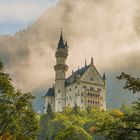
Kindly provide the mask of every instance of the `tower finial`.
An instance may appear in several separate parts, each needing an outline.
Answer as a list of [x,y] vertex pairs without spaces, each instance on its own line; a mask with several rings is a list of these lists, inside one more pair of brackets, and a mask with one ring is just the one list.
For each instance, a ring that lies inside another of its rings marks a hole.
[[87,60],[85,58],[85,68],[87,65]]
[[61,36],[63,33],[63,28],[61,26]]
[[93,57],[91,57],[91,64],[93,64]]
[[106,76],[105,71],[103,75],[103,80],[106,80]]

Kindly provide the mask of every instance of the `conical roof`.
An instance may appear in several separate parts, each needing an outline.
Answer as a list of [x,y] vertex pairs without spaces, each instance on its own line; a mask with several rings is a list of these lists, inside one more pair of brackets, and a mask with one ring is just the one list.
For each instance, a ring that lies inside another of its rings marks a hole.
[[61,49],[65,48],[64,40],[63,39],[63,34],[61,30],[61,34],[60,38],[57,49]]

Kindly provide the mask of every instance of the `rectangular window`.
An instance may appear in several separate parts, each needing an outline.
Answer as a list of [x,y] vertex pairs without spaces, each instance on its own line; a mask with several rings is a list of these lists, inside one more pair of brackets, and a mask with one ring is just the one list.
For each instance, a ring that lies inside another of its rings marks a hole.
[[96,89],[100,92],[101,92],[101,89],[100,88]]
[[94,88],[92,87],[90,87],[90,90],[94,90]]

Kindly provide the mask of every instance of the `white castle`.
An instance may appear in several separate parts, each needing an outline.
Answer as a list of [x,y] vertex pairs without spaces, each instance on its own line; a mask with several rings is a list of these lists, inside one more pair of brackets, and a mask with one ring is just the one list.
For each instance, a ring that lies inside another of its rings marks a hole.
[[58,112],[62,112],[66,107],[70,107],[73,108],[76,104],[81,110],[85,110],[88,107],[97,108],[102,110],[106,110],[106,77],[104,73],[102,78],[101,76],[95,67],[93,63],[93,58],[91,58],[91,63],[87,66],[86,62],[84,67],[74,72],[72,72],[72,75],[67,78],[66,77],[66,73],[68,69],[68,66],[66,65],[66,61],[68,54],[68,48],[67,41],[65,44],[63,39],[62,30],[61,32],[61,36],[58,45],[55,55],[56,59],[56,65],[54,66],[55,72],[55,82],[54,86],[51,87],[53,88],[49,88],[45,96],[44,95],[45,103],[45,112],[46,112],[48,104],[50,104],[52,108],[53,111]]

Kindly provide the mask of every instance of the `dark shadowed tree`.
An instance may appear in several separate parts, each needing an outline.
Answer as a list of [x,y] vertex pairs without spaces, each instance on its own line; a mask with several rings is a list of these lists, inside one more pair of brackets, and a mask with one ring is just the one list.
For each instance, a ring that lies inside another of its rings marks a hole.
[[50,104],[48,104],[47,109],[47,114],[48,118],[53,119],[54,115],[53,110],[52,112],[52,108]]
[[140,78],[136,78],[128,74],[125,74],[123,71],[120,76],[117,77],[117,79],[126,81],[125,82],[124,87],[124,89],[129,89],[127,90],[132,91],[133,94],[135,94],[139,92],[140,94],[139,90],[140,92]]
[[81,109],[77,106],[76,102],[75,105],[72,110],[73,113],[75,114],[79,114],[80,110]]
[[28,139],[35,139],[38,131],[39,126],[38,123],[38,119],[37,115],[34,111],[32,105],[32,100],[35,98],[30,94],[32,93],[23,93],[20,91],[15,89],[12,84],[10,76],[8,74],[4,72],[4,68],[2,63],[0,60],[0,138],[3,139],[9,137],[9,139]]

